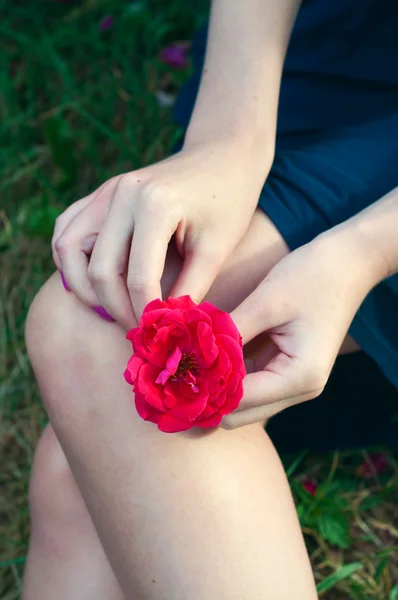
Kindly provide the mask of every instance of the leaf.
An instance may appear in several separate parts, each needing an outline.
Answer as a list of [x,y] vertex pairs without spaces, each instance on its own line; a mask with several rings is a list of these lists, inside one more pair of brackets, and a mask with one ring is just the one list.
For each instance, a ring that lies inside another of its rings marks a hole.
[[349,523],[345,513],[340,513],[332,514],[326,513],[319,516],[317,522],[320,535],[326,540],[339,547],[345,549],[347,549],[350,545]]
[[398,600],[398,584],[391,589],[388,599],[389,600]]
[[379,580],[380,578],[383,574],[385,569],[388,564],[388,557],[385,557],[380,561],[375,570],[374,580]]
[[392,552],[396,552],[398,549],[398,545],[392,547],[384,549],[384,550],[379,552],[375,554],[376,557],[383,558],[390,555]]
[[325,578],[324,580],[317,584],[317,592],[322,593],[332,588],[339,582],[349,577],[363,566],[361,562],[355,562],[343,566],[334,573]]

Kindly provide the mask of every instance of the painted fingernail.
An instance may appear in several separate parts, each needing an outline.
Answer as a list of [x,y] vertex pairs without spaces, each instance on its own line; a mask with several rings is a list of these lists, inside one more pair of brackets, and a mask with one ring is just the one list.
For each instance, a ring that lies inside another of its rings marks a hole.
[[71,291],[67,283],[63,273],[62,271],[58,271],[60,272],[61,279],[64,287],[66,291]]
[[96,307],[92,307],[95,312],[104,319],[110,322],[114,322],[115,320],[103,307],[99,306],[94,306]]

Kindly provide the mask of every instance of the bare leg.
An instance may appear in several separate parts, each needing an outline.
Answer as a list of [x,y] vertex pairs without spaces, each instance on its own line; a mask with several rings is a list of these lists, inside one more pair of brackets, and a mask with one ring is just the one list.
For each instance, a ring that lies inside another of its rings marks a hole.
[[[167,435],[137,417],[129,388],[122,379],[122,371],[132,349],[117,325],[104,322],[63,290],[56,275],[45,285],[32,306],[27,329],[27,345],[49,414],[93,519],[103,546],[127,598],[158,599],[260,598],[309,600],[316,597],[311,571],[285,475],[271,444],[260,423],[233,431],[215,430],[206,434],[195,432]],[[210,293],[209,299],[229,311],[263,278],[272,263],[271,253],[263,251],[274,244],[273,263],[280,259],[287,248],[264,216],[257,213],[250,231]],[[176,258],[170,257],[164,284],[167,291],[179,268]]]
[[120,600],[124,597],[99,540],[98,536],[65,457],[52,428],[49,424],[43,434],[36,450],[30,485],[31,527],[30,547],[24,575],[24,587],[23,600],[99,600]]

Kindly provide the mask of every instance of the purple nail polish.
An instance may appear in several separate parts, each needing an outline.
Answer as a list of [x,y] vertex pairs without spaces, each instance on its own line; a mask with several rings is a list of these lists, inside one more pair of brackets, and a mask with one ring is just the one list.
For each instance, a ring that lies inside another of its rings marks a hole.
[[71,291],[67,283],[63,273],[62,271],[58,271],[60,272],[61,279],[64,287],[66,291]]
[[103,307],[99,306],[94,306],[96,307],[92,307],[95,312],[104,319],[110,322],[114,322],[115,320]]

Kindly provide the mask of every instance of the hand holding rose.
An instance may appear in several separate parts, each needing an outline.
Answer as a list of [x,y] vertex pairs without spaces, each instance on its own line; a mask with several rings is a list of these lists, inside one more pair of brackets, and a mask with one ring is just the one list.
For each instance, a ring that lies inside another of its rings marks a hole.
[[268,332],[269,343],[254,361],[249,373],[244,380],[244,397],[238,408],[231,414],[223,418],[222,426],[229,429],[267,419],[289,406],[314,398],[322,392],[351,322],[362,301],[375,284],[387,275],[379,256],[363,242],[362,237],[348,234],[345,230],[336,228],[286,256],[270,272],[266,278],[246,300],[231,314],[246,344],[260,333]]

